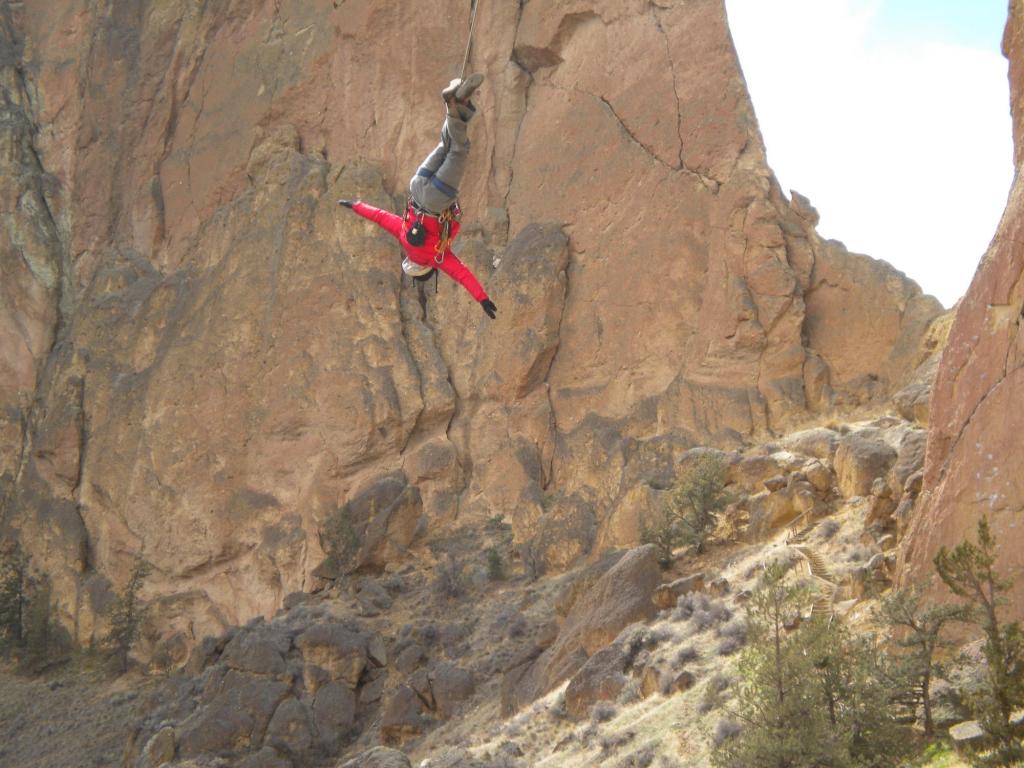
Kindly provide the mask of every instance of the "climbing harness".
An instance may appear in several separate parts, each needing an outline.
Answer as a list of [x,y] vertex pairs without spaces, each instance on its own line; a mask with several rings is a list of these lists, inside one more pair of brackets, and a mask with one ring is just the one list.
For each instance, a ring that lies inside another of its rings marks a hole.
[[470,30],[468,36],[465,54],[460,75],[460,79],[464,79],[470,55],[478,8],[480,0],[472,0],[472,4]]
[[402,261],[402,270],[417,282],[423,283],[429,280],[432,274],[435,280],[435,295],[438,291],[437,268],[443,263],[445,255],[453,239],[452,232],[452,224],[460,221],[462,212],[458,202],[454,202],[438,216],[419,206],[414,200],[409,199],[403,219],[406,238],[410,245],[420,247],[425,244],[429,231],[425,223],[426,218],[437,222],[438,241],[435,245],[433,257],[434,266],[428,266],[412,261],[407,255]]
[[438,217],[440,235],[439,240],[435,248],[435,254],[434,259],[437,264],[441,264],[445,253],[448,249],[452,240],[451,233],[451,227],[452,223],[458,221],[461,217],[461,208],[456,200]]

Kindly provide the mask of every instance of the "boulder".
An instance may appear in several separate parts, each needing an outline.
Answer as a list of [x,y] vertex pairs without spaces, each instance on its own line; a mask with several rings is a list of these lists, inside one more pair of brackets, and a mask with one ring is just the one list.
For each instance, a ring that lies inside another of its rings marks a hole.
[[640,676],[640,691],[641,697],[646,699],[655,694],[664,692],[667,687],[664,672],[656,666],[648,665],[643,671]]
[[315,745],[312,711],[309,705],[295,698],[287,698],[279,705],[268,726],[264,742],[278,751],[300,759],[305,758]]
[[570,680],[565,692],[565,703],[567,712],[574,718],[583,718],[597,701],[614,701],[625,686],[628,679],[625,672],[632,660],[628,649],[619,643],[615,643],[594,653],[583,666]]
[[283,682],[253,676],[232,670],[227,673],[208,703],[183,722],[178,730],[178,754],[184,758],[208,752],[219,753],[234,753],[248,750],[251,746],[261,744],[268,725],[278,706],[288,694],[290,686]]
[[669,583],[662,584],[654,591],[653,601],[658,608],[664,610],[674,608],[682,595],[696,591],[704,591],[704,573],[699,573],[677,579]]
[[389,693],[383,705],[380,724],[381,737],[388,743],[399,743],[423,733],[431,721],[424,714],[423,702],[413,689],[406,685],[401,685]]
[[277,677],[283,676],[287,669],[281,649],[287,652],[291,641],[286,637],[270,638],[266,632],[240,631],[225,647],[220,660],[230,668],[249,673]]
[[814,460],[805,464],[801,470],[821,498],[827,497],[831,491],[835,483],[835,475],[828,460]]
[[[356,712],[356,696],[348,685],[340,682],[331,682],[319,688],[314,698],[312,708],[313,718],[320,741],[328,752],[336,752],[350,734],[353,728]],[[360,703],[365,700],[361,689],[359,697]]]
[[908,480],[915,475],[923,470],[927,443],[927,431],[922,429],[907,432],[900,443],[897,459],[889,473],[888,480],[893,496],[898,500],[904,491]]
[[169,763],[174,759],[176,748],[175,730],[169,725],[158,730],[147,742],[143,750],[142,759],[142,768],[159,768]]
[[763,455],[754,454],[743,458],[730,466],[728,478],[730,483],[734,483],[740,488],[749,493],[755,493],[761,490],[764,483],[777,476],[781,476],[784,470],[777,459],[770,455]]
[[430,673],[430,684],[439,717],[446,720],[452,717],[459,705],[471,698],[476,688],[476,681],[474,675],[469,671],[447,662],[441,662],[433,667]]
[[834,430],[823,427],[819,427],[793,433],[783,438],[782,443],[787,449],[797,454],[814,457],[821,460],[831,461],[837,451],[841,435]]
[[692,672],[684,670],[674,677],[670,685],[670,691],[674,693],[681,693],[686,691],[693,687],[696,681],[696,677]]
[[[295,642],[307,666],[316,668],[325,672],[329,680],[341,680],[354,690],[367,663],[367,636],[345,625],[334,623],[324,623],[315,625],[298,636]],[[307,671],[308,687],[314,694],[317,687],[316,676]]]
[[648,621],[656,615],[657,609],[652,598],[661,580],[661,572],[656,548],[651,544],[628,551],[574,602],[553,644],[536,659],[508,673],[502,687],[502,712],[509,713],[532,701],[581,669],[589,657],[613,641],[622,629],[638,621]]
[[844,497],[863,496],[868,494],[876,477],[885,477],[897,458],[897,452],[884,441],[877,430],[863,430],[846,434],[841,440],[835,456],[835,468],[839,490]]

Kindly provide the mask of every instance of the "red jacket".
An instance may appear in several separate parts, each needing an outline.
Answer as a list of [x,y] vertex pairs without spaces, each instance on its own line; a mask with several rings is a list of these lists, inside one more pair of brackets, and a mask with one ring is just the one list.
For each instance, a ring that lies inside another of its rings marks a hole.
[[[411,261],[421,265],[438,268],[460,283],[473,297],[476,301],[481,302],[489,297],[473,274],[455,255],[449,247],[442,255],[437,255],[435,250],[440,241],[439,224],[434,217],[424,216],[423,223],[428,235],[422,246],[411,246],[407,240],[403,217],[377,208],[362,202],[355,202],[352,208],[357,214],[377,224],[398,240]],[[452,222],[450,236],[452,241],[458,233],[460,226],[458,222]]]

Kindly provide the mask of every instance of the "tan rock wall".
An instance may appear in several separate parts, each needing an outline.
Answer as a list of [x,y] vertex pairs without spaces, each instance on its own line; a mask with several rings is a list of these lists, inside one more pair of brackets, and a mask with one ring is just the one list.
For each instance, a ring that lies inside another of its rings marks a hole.
[[[154,564],[145,595],[159,602],[158,630],[197,635],[275,608],[291,590],[310,588],[324,553],[325,521],[381,478],[398,473],[420,490],[423,530],[404,520],[399,553],[445,525],[472,525],[499,513],[510,520],[520,543],[545,530],[551,567],[564,567],[596,541],[621,545],[616,505],[641,485],[670,481],[680,454],[697,442],[733,443],[804,420],[813,411],[879,398],[903,383],[917,359],[916,340],[940,307],[903,276],[818,238],[807,201],[788,202],[773,180],[719,0],[663,2],[482,3],[472,65],[488,74],[472,129],[474,160],[461,196],[467,210],[461,253],[496,299],[500,318],[493,323],[450,281],[422,294],[398,278],[396,247],[384,234],[332,204],[343,195],[396,206],[415,165],[435,142],[441,113],[437,92],[460,65],[469,4],[313,0],[128,3],[61,0],[20,7],[10,20],[31,93],[38,154],[64,204],[54,212],[74,306],[40,384],[28,376],[12,398],[38,393],[39,409],[4,443],[25,456],[6,516],[56,585],[63,617],[86,640],[137,553]],[[0,321],[0,332],[36,325],[44,342],[57,308],[54,289],[28,282]],[[50,345],[12,364],[42,363]]]
[[14,32],[13,18],[6,8],[0,11],[0,510],[11,490],[21,465],[32,406],[40,380],[40,373],[55,339],[64,274],[63,249],[54,214],[60,203],[59,192],[42,167],[35,142],[32,101],[29,86],[18,66],[22,47]]
[[918,580],[934,572],[931,561],[940,546],[954,546],[966,537],[974,538],[978,519],[985,514],[992,524],[1000,550],[999,566],[1016,579],[1013,608],[1018,616],[1024,611],[1024,560],[1020,554],[1019,533],[1024,507],[1024,457],[1021,440],[1021,398],[1024,393],[1024,334],[1021,327],[1024,305],[1024,258],[1019,245],[1024,234],[1024,183],[1020,174],[1024,138],[1019,129],[1024,109],[1022,94],[1024,51],[1024,3],[1013,0],[1004,39],[1004,51],[1009,59],[1011,104],[1014,117],[1017,172],[1001,222],[990,247],[980,263],[969,291],[960,303],[940,365],[933,391],[923,492],[907,533],[903,551],[903,580]]

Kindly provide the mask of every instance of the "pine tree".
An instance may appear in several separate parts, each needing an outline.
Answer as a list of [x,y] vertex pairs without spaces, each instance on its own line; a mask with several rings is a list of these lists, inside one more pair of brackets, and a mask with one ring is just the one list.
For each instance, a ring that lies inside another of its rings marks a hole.
[[882,664],[872,638],[853,638],[842,623],[828,618],[817,618],[791,629],[810,597],[803,588],[785,583],[783,567],[774,565],[766,569],[763,582],[750,601],[748,612],[748,644],[739,662],[742,681],[732,716],[744,726],[737,735],[720,743],[712,758],[717,768],[845,768],[895,765],[901,753],[901,734],[887,706],[887,693],[878,676]]
[[748,645],[740,659],[739,668],[741,679],[736,707],[732,714],[743,726],[737,735],[721,743],[713,756],[713,764],[719,768],[813,768],[817,766],[845,766],[849,764],[840,743],[830,736],[831,724],[816,687],[810,684],[815,675],[813,660],[786,630],[807,598],[804,590],[784,582],[785,573],[779,565],[772,565],[766,569],[762,583],[751,599],[748,610]]
[[138,636],[140,627],[146,616],[146,609],[140,601],[139,594],[145,579],[152,571],[151,566],[140,557],[135,560],[128,583],[119,598],[112,615],[110,628],[105,642],[113,653],[121,672],[128,671],[128,655]]
[[956,605],[923,603],[921,588],[911,587],[903,590],[895,590],[882,600],[876,614],[878,619],[896,632],[895,643],[903,650],[896,678],[906,680],[912,693],[912,701],[921,701],[924,718],[924,730],[927,735],[933,734],[934,730],[931,702],[931,686],[934,675],[940,672],[935,659],[937,650],[952,643],[941,638],[940,634],[944,626],[953,621],[964,621],[967,616],[963,608]]
[[1024,635],[1017,621],[1006,623],[998,616],[1005,600],[1002,596],[1013,584],[995,571],[995,543],[986,517],[982,516],[977,526],[977,544],[964,540],[952,550],[942,547],[933,561],[940,577],[953,593],[964,601],[971,620],[980,626],[985,636],[985,656],[987,663],[986,688],[972,703],[982,728],[997,745],[987,764],[1001,766],[1024,761],[1024,747],[1021,742],[1019,730],[1012,722],[1013,711],[1024,705]]
[[719,458],[709,454],[698,458],[673,488],[670,506],[682,528],[684,540],[692,544],[698,554],[703,553],[707,539],[717,524],[718,514],[729,504],[730,496],[724,491],[727,480],[727,465]]

